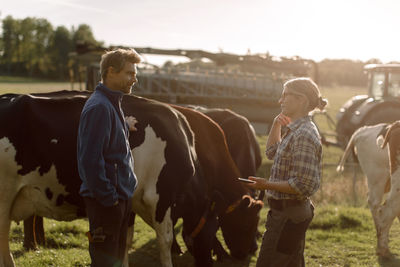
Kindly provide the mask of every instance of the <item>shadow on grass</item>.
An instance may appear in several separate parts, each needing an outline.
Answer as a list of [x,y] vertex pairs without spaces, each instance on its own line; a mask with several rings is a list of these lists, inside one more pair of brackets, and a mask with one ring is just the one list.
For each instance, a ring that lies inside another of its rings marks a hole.
[[[160,256],[158,243],[156,239],[151,239],[146,243],[135,249],[129,253],[129,265],[133,266],[159,267],[161,265],[160,260]],[[182,255],[172,254],[172,261],[174,267],[185,267],[194,266],[194,259],[192,255],[187,251],[186,247],[180,247],[184,252]],[[241,262],[233,258],[228,258],[221,262],[215,261],[215,257],[213,267],[242,267],[249,266],[251,258],[251,255]]]
[[23,248],[18,250],[12,251],[13,258],[16,259],[20,257],[23,257],[24,256],[26,252],[29,252]]
[[[156,239],[153,239],[148,242],[129,254],[129,265],[138,266],[154,267],[158,267],[161,265],[160,258],[157,241]],[[192,255],[187,251],[180,255],[172,254],[172,261],[174,267],[185,267],[194,266],[194,259]],[[222,262],[214,261],[213,267],[242,267],[249,266],[251,255],[248,258],[242,261],[237,260],[232,258],[224,259]]]
[[78,248],[83,249],[87,248],[88,245],[87,242],[83,243],[79,243],[73,242],[66,240],[61,240],[57,238],[56,238],[51,237],[46,239],[46,244],[44,247],[44,248],[49,249],[53,248],[56,249],[65,249]]
[[400,266],[400,260],[398,256],[399,255],[393,254],[392,256],[388,257],[378,257],[378,262],[380,266],[385,267],[396,267]]

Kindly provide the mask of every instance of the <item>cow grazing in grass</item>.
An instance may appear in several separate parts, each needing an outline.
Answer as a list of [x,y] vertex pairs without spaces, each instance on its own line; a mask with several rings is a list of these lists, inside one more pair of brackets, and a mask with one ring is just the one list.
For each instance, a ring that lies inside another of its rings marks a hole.
[[387,133],[386,133],[382,147],[389,147],[390,178],[390,191],[384,204],[378,208],[377,231],[378,246],[377,251],[378,255],[383,256],[388,256],[391,254],[388,246],[389,240],[389,231],[394,219],[400,215],[400,170],[399,166],[400,162],[400,122],[395,122],[389,126]]
[[[87,96],[59,97],[52,98],[10,94],[0,96],[0,148],[0,180],[2,191],[0,195],[0,266],[14,266],[8,243],[10,222],[23,220],[34,214],[58,220],[72,220],[86,215],[82,199],[78,194],[81,181],[78,176],[76,160],[76,142],[79,117]],[[214,201],[207,197],[207,185],[203,178],[199,178],[200,170],[194,146],[193,134],[189,127],[185,118],[179,113],[167,106],[157,102],[125,95],[123,103],[125,115],[134,117],[139,121],[136,125],[137,131],[132,132],[129,139],[135,162],[135,172],[138,178],[138,186],[133,199],[133,210],[155,229],[160,249],[160,258],[162,266],[172,266],[170,251],[172,240],[172,222],[180,215],[183,219],[183,231],[190,233],[194,231],[205,211],[209,211],[204,226],[193,240],[192,248],[197,266],[211,266],[210,247],[217,229],[216,210],[209,205]]]
[[262,202],[254,199],[250,196],[251,193],[249,189],[236,179],[241,175],[229,152],[223,132],[219,126],[208,117],[201,113],[188,108],[173,106],[186,117],[195,135],[195,145],[204,176],[207,180],[209,188],[209,194],[217,192],[220,194],[221,200],[220,206],[225,207],[219,210],[218,216],[222,232],[226,243],[233,257],[240,259],[244,259],[249,253],[253,252],[257,249],[256,238],[257,228],[259,217],[259,212],[263,205]]
[[[388,149],[381,148],[377,139],[380,135],[384,134],[387,129],[387,124],[383,123],[372,126],[365,126],[359,129],[353,134],[348,143],[337,169],[337,171],[343,171],[345,162],[352,153],[357,157],[360,166],[367,179],[368,189],[368,202],[377,232],[379,232],[378,227],[381,216],[379,212],[383,199],[385,193],[389,192],[390,188],[390,178]],[[382,251],[378,236],[378,244],[377,253],[382,255],[386,253]]]

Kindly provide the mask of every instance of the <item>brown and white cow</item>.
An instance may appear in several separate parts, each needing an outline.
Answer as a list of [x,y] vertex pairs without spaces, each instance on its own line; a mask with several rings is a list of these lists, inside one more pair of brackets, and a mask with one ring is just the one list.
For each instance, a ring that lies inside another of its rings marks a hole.
[[220,193],[221,201],[220,206],[225,208],[218,210],[218,218],[225,241],[233,257],[240,259],[244,259],[249,253],[253,252],[257,249],[256,238],[259,213],[263,205],[262,201],[253,199],[250,195],[252,192],[236,179],[241,175],[231,156],[222,130],[218,124],[203,114],[194,110],[188,108],[177,106],[172,106],[185,116],[189,123],[195,135],[195,142],[196,152],[199,158],[200,164],[209,188],[209,195],[216,192]]
[[[189,105],[186,107],[188,107],[204,114],[218,124],[221,128],[225,136],[225,138],[230,154],[240,173],[240,177],[247,177],[256,174],[257,169],[261,166],[261,157],[260,148],[255,133],[254,129],[248,120],[244,117],[228,109],[212,108],[207,108],[199,106]],[[221,260],[228,255],[223,248],[217,239],[215,241],[214,252],[217,256],[218,260]],[[174,238],[174,252],[181,253],[179,246]],[[253,247],[250,252],[255,252],[257,248],[256,238],[253,243]],[[260,194],[259,199],[262,199],[264,195]]]
[[378,244],[377,253],[382,256],[389,256],[390,252],[388,244],[389,242],[389,234],[390,228],[395,218],[399,218],[400,212],[400,138],[400,123],[399,121],[390,125],[385,137],[382,147],[388,145],[389,149],[390,175],[390,191],[384,204],[378,208],[377,231]]

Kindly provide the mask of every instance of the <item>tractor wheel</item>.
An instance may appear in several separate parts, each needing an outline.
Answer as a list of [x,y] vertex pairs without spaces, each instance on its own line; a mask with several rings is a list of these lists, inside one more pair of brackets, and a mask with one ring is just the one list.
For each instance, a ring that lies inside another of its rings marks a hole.
[[384,107],[380,107],[371,111],[363,120],[365,126],[366,125],[375,125],[381,123],[390,123],[400,119],[400,107],[392,106],[388,106]]

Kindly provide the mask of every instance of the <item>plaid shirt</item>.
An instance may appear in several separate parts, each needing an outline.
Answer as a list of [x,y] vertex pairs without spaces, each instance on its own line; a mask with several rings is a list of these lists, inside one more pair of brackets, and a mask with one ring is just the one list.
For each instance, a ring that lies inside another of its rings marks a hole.
[[298,193],[298,195],[283,193],[273,190],[266,190],[267,196],[276,199],[307,199],[319,189],[322,165],[322,147],[319,134],[317,128],[308,116],[299,119],[287,125],[287,131],[280,142],[270,146],[266,150],[267,157],[274,160],[269,181],[288,181],[289,185]]

